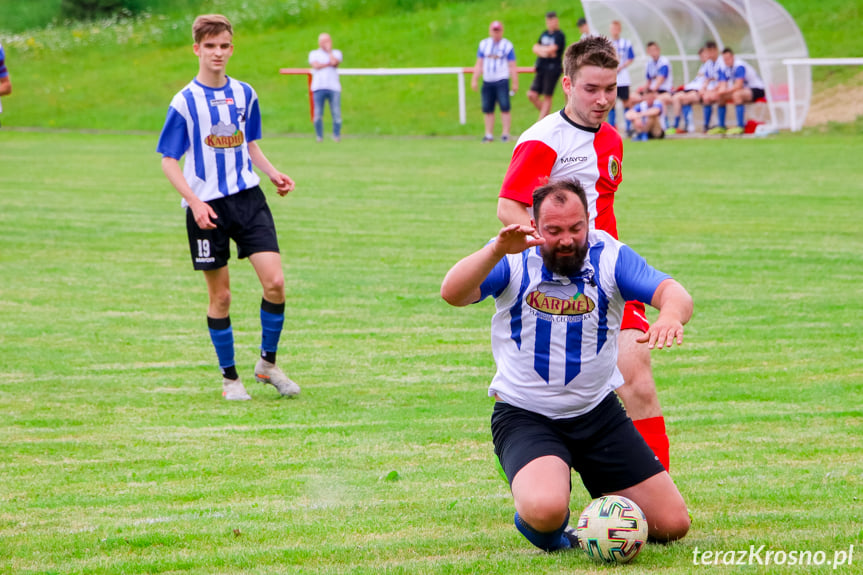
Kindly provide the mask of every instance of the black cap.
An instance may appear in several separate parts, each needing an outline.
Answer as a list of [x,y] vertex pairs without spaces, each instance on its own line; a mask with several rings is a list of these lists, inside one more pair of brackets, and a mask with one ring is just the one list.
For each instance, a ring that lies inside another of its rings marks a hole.
[[550,11],[546,13],[545,17],[548,18],[556,18],[557,16],[557,15],[556,11]]

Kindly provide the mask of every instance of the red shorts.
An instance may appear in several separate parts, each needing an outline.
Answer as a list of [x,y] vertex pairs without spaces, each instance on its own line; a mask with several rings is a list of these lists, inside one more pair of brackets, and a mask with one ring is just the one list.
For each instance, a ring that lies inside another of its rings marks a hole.
[[628,329],[636,329],[646,333],[650,327],[646,315],[645,305],[637,301],[627,301],[625,306],[621,324],[621,330]]

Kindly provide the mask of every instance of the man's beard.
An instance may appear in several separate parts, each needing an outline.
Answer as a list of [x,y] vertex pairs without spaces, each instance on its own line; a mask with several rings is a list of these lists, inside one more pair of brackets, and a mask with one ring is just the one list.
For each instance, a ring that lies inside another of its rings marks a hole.
[[574,245],[566,250],[563,250],[559,247],[552,250],[545,250],[540,248],[541,253],[545,267],[557,275],[569,277],[578,273],[582,267],[589,247],[586,242],[582,245]]

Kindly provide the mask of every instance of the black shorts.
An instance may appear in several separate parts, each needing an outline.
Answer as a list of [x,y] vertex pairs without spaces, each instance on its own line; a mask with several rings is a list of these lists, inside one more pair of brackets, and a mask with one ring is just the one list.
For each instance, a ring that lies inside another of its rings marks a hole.
[[495,82],[484,82],[481,89],[482,105],[482,113],[489,114],[494,112],[495,102],[499,105],[501,112],[509,112],[511,108],[510,104],[509,87],[509,80],[506,79]]
[[623,102],[629,99],[630,95],[630,86],[617,86],[617,98]]
[[559,69],[552,69],[550,70],[537,70],[534,79],[530,88],[530,91],[549,96],[553,95],[558,81],[563,71]]
[[578,473],[592,498],[631,487],[665,470],[624,411],[616,394],[612,392],[595,408],[586,414],[577,417],[557,420],[501,402],[496,402],[491,420],[492,433],[495,451],[511,484],[518,471],[535,459],[550,455],[559,457]]
[[213,222],[218,226],[214,229],[203,230],[196,223],[191,209],[187,208],[186,225],[194,270],[213,270],[226,266],[230,257],[230,238],[237,244],[237,257],[242,259],[259,252],[280,252],[273,218],[263,192],[258,185],[238,193],[206,202],[219,217]]
[[754,101],[755,101],[765,97],[765,90],[760,88],[753,88],[751,89],[753,100]]

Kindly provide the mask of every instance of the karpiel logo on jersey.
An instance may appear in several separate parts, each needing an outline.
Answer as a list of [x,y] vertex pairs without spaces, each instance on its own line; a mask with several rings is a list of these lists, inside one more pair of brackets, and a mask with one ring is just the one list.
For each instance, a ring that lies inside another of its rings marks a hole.
[[612,181],[616,181],[620,179],[621,173],[621,164],[619,159],[616,156],[612,155],[609,158],[608,166],[608,170],[609,176]]
[[574,284],[564,286],[558,285],[541,285],[534,291],[527,294],[526,301],[529,306],[538,312],[554,316],[561,316],[580,317],[593,311],[596,306],[594,301],[584,294],[579,292]]
[[205,143],[212,148],[219,149],[237,148],[244,143],[244,134],[235,125],[221,122],[212,127],[210,135],[205,139]]

